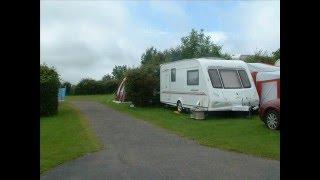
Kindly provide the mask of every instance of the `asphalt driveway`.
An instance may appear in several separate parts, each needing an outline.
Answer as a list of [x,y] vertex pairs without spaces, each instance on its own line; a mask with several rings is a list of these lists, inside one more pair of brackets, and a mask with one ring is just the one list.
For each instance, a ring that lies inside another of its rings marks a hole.
[[275,160],[270,160],[233,152],[229,152],[210,147],[200,145],[195,142],[176,135],[144,121],[135,119],[96,102],[72,102],[85,116],[89,121],[93,129],[105,147],[104,150],[85,156],[58,166],[43,174],[40,179],[140,179],[235,179],[280,179],[280,162]]

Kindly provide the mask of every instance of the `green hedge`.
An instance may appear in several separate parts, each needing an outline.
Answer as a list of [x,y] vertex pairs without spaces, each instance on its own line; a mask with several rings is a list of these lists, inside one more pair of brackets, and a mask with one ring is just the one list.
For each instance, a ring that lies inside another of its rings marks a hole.
[[116,91],[119,85],[119,83],[122,81],[116,80],[109,80],[105,81],[100,81],[101,85],[102,84],[101,88],[102,86],[102,91],[101,89],[102,94],[107,94],[112,93]]
[[154,76],[152,72],[150,72],[148,68],[144,68],[143,67],[139,68],[129,69],[126,74],[126,84],[125,89],[127,98],[135,104],[135,105],[140,106],[144,106],[153,105],[158,93],[157,92],[158,79]]
[[111,80],[101,81],[97,81],[93,79],[88,78],[84,78],[78,83],[74,90],[74,94],[77,95],[84,95],[103,94],[111,93],[115,92],[118,86],[119,82],[118,80]]
[[47,65],[43,64],[44,65],[40,65],[40,116],[48,116],[53,115],[58,113],[58,91],[60,84],[59,79],[59,75],[55,69],[54,67],[48,67]]

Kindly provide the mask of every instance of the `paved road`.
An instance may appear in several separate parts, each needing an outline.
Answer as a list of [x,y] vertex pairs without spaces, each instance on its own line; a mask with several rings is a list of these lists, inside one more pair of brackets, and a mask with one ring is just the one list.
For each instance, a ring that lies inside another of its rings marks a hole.
[[56,167],[42,175],[40,179],[128,179],[188,179],[280,179],[280,162],[276,161],[253,157],[243,154],[223,151],[215,148],[200,145],[195,142],[168,132],[167,131],[143,121],[135,119],[96,102],[73,102],[71,103],[81,110],[90,122],[93,128],[105,147],[104,150],[82,157],[75,160]]

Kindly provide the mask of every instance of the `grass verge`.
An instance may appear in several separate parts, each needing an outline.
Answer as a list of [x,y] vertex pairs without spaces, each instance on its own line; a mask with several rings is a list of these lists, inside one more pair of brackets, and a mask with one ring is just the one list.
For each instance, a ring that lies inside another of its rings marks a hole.
[[88,153],[97,151],[103,148],[95,134],[93,132],[88,122],[73,106],[68,103],[59,104],[59,114],[51,117],[41,117],[40,120],[40,174],[48,170],[53,167],[62,163],[76,158],[84,155]]

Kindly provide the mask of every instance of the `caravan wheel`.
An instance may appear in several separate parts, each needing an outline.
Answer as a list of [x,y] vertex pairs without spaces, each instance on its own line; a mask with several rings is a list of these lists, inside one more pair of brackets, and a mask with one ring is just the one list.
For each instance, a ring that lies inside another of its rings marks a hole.
[[182,104],[179,100],[177,103],[177,109],[179,113],[180,111],[180,114],[183,110]]

